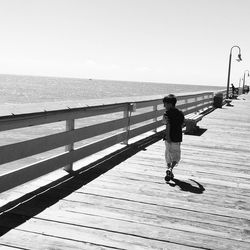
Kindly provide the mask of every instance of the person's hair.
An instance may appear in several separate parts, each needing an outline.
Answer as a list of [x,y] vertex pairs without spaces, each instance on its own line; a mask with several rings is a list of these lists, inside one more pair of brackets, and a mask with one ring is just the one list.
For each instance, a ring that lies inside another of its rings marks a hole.
[[176,104],[177,100],[175,96],[176,95],[170,94],[169,95],[164,97],[163,99],[163,103],[171,103],[174,107]]

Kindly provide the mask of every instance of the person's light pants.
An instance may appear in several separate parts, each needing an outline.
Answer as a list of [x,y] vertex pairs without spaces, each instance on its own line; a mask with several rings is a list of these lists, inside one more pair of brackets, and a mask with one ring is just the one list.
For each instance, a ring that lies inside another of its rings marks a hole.
[[179,142],[173,142],[167,143],[169,142],[165,141],[165,159],[167,164],[169,164],[175,161],[176,162],[178,163],[180,161],[181,157],[181,147],[180,149],[181,143]]

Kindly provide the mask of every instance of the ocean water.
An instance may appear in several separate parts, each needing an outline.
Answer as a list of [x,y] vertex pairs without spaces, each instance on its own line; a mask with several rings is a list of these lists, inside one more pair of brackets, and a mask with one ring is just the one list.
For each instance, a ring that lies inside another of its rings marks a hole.
[[15,105],[21,104],[48,103],[70,101],[81,101],[93,99],[102,99],[118,97],[144,96],[161,95],[165,95],[171,93],[176,94],[188,92],[205,91],[217,91],[223,89],[223,87],[195,85],[182,84],[160,83],[114,81],[104,80],[69,78],[49,77],[28,76],[6,75],[0,75],[0,105],[16,104]]

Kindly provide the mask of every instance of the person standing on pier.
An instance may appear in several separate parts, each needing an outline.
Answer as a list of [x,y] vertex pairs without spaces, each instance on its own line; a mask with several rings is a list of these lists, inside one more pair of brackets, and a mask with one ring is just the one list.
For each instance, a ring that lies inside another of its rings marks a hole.
[[236,93],[236,89],[234,85],[235,84],[231,84],[232,94],[232,98],[234,98]]
[[163,139],[165,142],[165,158],[167,167],[165,179],[167,182],[174,178],[173,169],[178,163],[180,161],[181,155],[182,130],[183,125],[184,121],[184,114],[180,110],[175,107],[177,100],[175,96],[176,95],[171,94],[169,95],[164,97],[163,99],[163,103],[166,110],[163,116],[163,122],[166,126],[166,131],[165,135]]

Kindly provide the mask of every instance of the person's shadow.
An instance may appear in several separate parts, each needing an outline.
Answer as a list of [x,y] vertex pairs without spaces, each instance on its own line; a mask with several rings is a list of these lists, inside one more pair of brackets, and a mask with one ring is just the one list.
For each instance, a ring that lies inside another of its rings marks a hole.
[[[192,182],[193,182],[192,184],[190,183],[179,180],[174,178],[173,181],[173,183],[168,183],[169,185],[173,187],[178,186],[179,186],[180,190],[184,191],[198,194],[202,194],[205,190],[205,189],[201,184],[194,180],[190,179],[188,179]],[[194,183],[194,186],[193,184]]]

